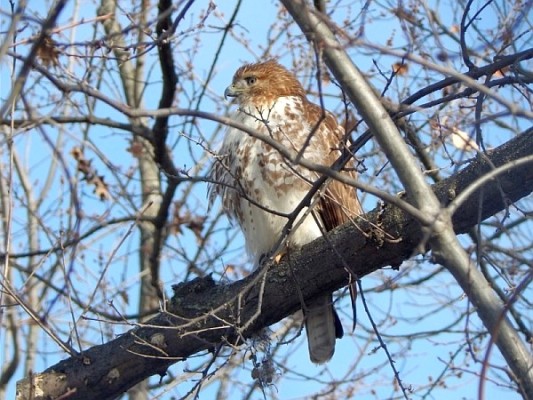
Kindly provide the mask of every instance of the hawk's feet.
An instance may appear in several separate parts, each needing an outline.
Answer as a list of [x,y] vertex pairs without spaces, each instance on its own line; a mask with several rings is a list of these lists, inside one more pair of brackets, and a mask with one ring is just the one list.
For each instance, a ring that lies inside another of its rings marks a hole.
[[273,258],[274,262],[276,265],[280,263],[283,258],[288,254],[287,250],[286,249],[277,253]]
[[281,261],[288,253],[287,249],[282,250],[278,251],[275,255],[271,256],[267,253],[268,254],[264,254],[259,257],[259,265],[263,265],[265,263],[270,259],[272,259],[276,265],[280,263]]

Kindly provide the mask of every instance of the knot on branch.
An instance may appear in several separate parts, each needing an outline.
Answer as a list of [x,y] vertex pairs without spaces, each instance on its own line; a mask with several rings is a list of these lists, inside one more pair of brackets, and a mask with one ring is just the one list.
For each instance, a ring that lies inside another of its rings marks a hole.
[[174,294],[170,302],[170,308],[173,313],[190,316],[196,316],[208,312],[221,304],[214,304],[212,300],[217,298],[216,294],[218,288],[222,288],[222,285],[217,285],[210,274],[204,277],[199,277],[187,282],[181,282],[171,286]]
[[216,286],[211,274],[204,277],[199,277],[187,282],[181,282],[177,284],[172,285],[172,289],[174,293],[173,301],[178,301],[183,298],[187,297],[192,294],[197,294],[203,292],[212,288]]

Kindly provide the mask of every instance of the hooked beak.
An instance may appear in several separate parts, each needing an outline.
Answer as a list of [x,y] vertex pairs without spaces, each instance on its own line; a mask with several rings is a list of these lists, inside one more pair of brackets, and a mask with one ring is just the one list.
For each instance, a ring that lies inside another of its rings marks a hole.
[[226,88],[224,92],[224,96],[225,98],[232,97],[236,97],[238,96],[238,92],[233,84]]

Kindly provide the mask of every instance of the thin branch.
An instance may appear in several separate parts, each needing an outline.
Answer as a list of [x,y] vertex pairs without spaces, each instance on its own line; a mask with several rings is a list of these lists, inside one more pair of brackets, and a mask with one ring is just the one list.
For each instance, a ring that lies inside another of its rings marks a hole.
[[[63,386],[47,395],[60,395],[70,388],[77,388],[79,400],[115,396],[149,376],[157,374],[163,375],[168,367],[178,359],[184,359],[203,350],[217,348],[218,344],[239,343],[241,337],[251,337],[264,328],[286,317],[302,306],[300,296],[309,299],[345,286],[350,279],[343,265],[350,263],[359,278],[387,265],[396,265],[409,258],[423,237],[418,224],[411,216],[392,206],[385,206],[366,215],[367,222],[361,219],[357,228],[351,222],[327,234],[327,238],[321,238],[291,253],[290,261],[283,260],[273,268],[268,265],[244,279],[228,285],[216,285],[210,278],[198,279],[181,285],[168,305],[167,311],[108,343],[87,349],[81,357],[73,357],[51,367],[46,371],[18,384],[21,392],[33,381],[59,378]],[[529,167],[522,165],[501,177],[499,186],[489,182],[484,188],[485,196],[467,201],[460,210],[460,217],[453,219],[457,234],[469,231],[478,221],[478,209],[482,208],[488,217],[503,209],[506,204],[494,201],[492,197],[498,194],[501,186],[512,202],[529,194],[533,189],[533,176]],[[445,204],[450,201],[450,192],[458,195],[489,168],[487,161],[477,160],[457,174],[433,186],[439,200]],[[489,153],[490,162],[497,167],[533,152],[533,131],[512,140]],[[375,224],[385,231],[400,236],[401,240],[379,244],[369,238]],[[279,278],[297,275],[300,286],[296,291],[292,279]],[[257,315],[258,305],[261,301],[261,313]],[[168,355],[160,358],[161,349]],[[248,330],[241,330],[247,324]]]
[[40,33],[33,45],[23,64],[13,85],[9,96],[0,109],[0,119],[3,119],[6,113],[17,99],[23,88],[27,77],[30,71],[36,56],[45,39],[49,34],[49,32],[54,26],[59,15],[66,4],[68,0],[58,0],[51,9],[46,19],[42,24]]
[[[334,75],[341,84],[371,130],[399,177],[406,190],[409,197],[420,210],[435,219],[431,224],[422,227],[436,260],[449,269],[477,309],[477,313],[491,335],[496,335],[496,344],[514,373],[517,382],[523,392],[533,399],[533,358],[507,318],[497,318],[503,314],[503,307],[483,276],[471,263],[466,253],[460,244],[452,226],[450,211],[441,208],[439,200],[430,189],[417,164],[395,126],[364,77],[348,56],[329,28],[330,24],[321,22],[328,17],[320,14],[320,18],[301,0],[281,0],[311,42],[318,43],[322,46],[326,62]],[[477,82],[448,68],[430,66],[430,67],[459,78],[464,83],[497,100],[513,114],[518,113],[516,105]],[[427,65],[426,61],[409,54],[409,59],[416,59],[423,65]]]

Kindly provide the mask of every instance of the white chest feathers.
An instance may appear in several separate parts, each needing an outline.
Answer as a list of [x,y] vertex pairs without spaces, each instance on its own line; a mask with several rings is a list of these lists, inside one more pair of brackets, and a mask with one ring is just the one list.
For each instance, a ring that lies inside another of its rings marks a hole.
[[225,211],[239,222],[245,237],[247,250],[253,261],[257,264],[262,256],[282,249],[274,247],[286,239],[289,246],[301,246],[321,236],[321,229],[307,207],[303,207],[296,216],[294,212],[307,194],[318,175],[298,165],[293,164],[266,142],[271,139],[297,155],[305,146],[304,157],[316,161],[320,161],[320,154],[331,149],[322,148],[320,138],[305,121],[301,99],[292,97],[285,97],[279,99],[268,108],[263,109],[241,108],[234,118],[265,137],[267,141],[262,140],[238,129],[231,128],[226,136],[219,154],[222,161],[217,178],[224,185],[220,191]]

